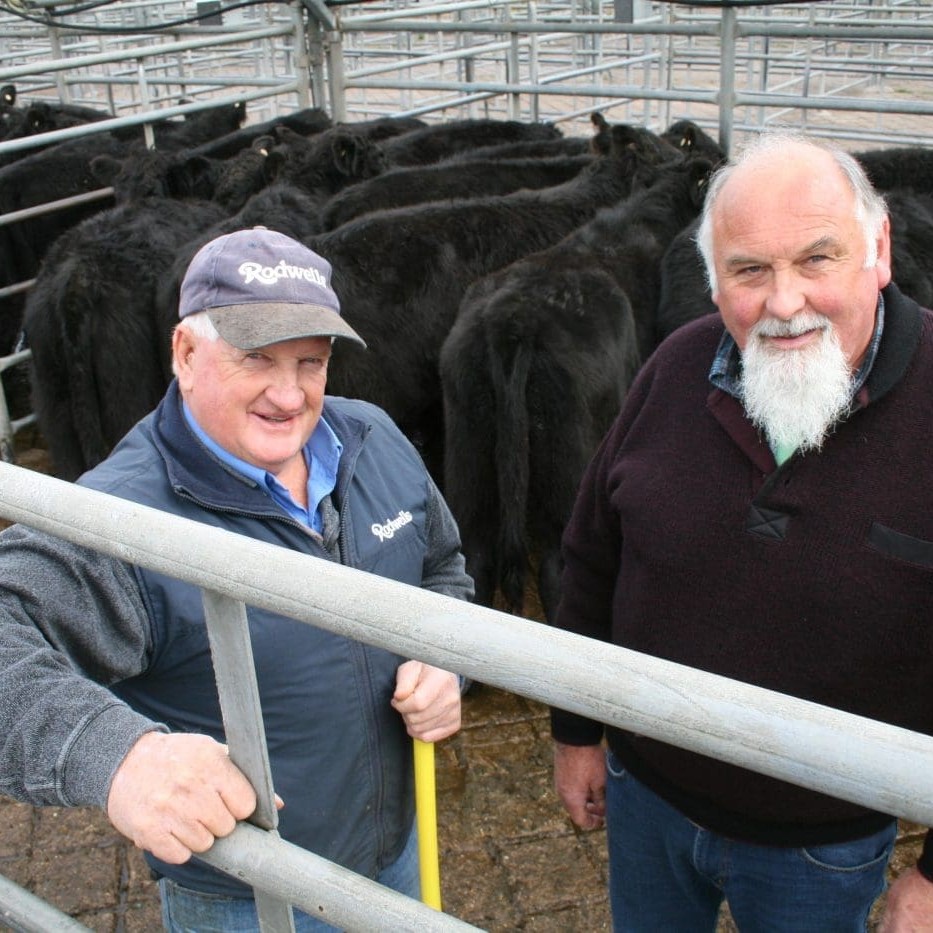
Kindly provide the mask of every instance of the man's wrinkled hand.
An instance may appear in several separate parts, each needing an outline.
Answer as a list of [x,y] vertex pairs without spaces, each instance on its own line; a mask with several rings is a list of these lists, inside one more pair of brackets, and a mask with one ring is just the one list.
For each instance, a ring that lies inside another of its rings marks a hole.
[[396,687],[391,704],[402,716],[409,735],[426,742],[437,742],[455,733],[461,726],[461,697],[458,677],[454,674],[418,661],[408,661],[399,666],[396,677]]
[[217,838],[230,835],[239,820],[246,819],[256,808],[256,796],[246,777],[230,760],[226,746],[207,736],[190,734],[150,732],[140,737],[127,754],[114,775],[107,801],[107,815],[115,828],[139,847],[168,863],[179,864],[188,860],[192,854],[207,851]]

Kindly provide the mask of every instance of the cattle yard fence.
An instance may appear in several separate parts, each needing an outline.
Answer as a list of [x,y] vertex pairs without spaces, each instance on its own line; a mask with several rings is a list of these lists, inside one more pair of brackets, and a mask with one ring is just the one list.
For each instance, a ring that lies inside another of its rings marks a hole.
[[[933,5],[911,0],[833,0],[818,3],[720,7],[630,0],[465,0],[412,5],[402,0],[326,4],[320,0],[248,5],[217,0],[137,0],[69,7],[58,0],[0,0],[0,84],[15,83],[21,101],[57,100],[106,110],[112,117],[99,123],[0,143],[0,155],[115,128],[180,117],[222,102],[247,101],[250,122],[313,105],[326,109],[335,120],[356,121],[381,116],[421,116],[427,121],[479,117],[555,122],[568,135],[589,135],[591,112],[658,130],[678,119],[690,119],[717,136],[725,148],[768,126],[789,126],[857,148],[928,145],[933,100]],[[36,420],[29,412],[13,419],[0,401],[0,458],[15,460],[15,434]],[[68,208],[76,202],[66,199],[0,216],[0,230],[48,210]],[[0,283],[0,315],[7,308],[32,285],[32,280]],[[28,364],[29,355],[1,346],[0,370]],[[109,188],[80,197],[106,199]]]
[[[255,887],[263,931],[292,931],[291,904],[348,930],[463,930],[475,928],[373,883],[279,839],[245,606],[258,606],[350,638],[454,671],[467,677],[746,768],[925,825],[933,825],[933,737],[928,736],[554,629],[533,621],[470,604],[191,521],[5,463],[0,463],[0,512],[2,516],[201,587],[230,755],[257,789],[257,814],[198,858]],[[9,883],[0,883],[0,916],[23,917],[23,930],[46,930],[57,927],[29,925],[33,916],[47,924],[48,914],[31,912],[35,897]]]

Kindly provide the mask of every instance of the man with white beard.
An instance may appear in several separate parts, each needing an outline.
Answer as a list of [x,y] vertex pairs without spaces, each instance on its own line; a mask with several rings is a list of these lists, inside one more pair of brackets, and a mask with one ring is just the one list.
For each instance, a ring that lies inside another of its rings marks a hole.
[[[673,661],[924,733],[933,733],[933,665],[928,628],[933,608],[933,409],[933,314],[905,297],[892,282],[889,221],[883,201],[852,157],[798,136],[764,135],[721,169],[711,182],[697,238],[719,312],[674,333],[646,363],[584,477],[565,537],[559,627]],[[713,931],[724,898],[741,931],[839,933],[865,930],[869,911],[882,890],[897,827],[893,817],[554,708],[555,786],[573,821],[585,829],[607,825],[614,929],[628,931]],[[882,928],[887,933],[933,929],[933,841],[929,836],[919,861],[889,888]]]

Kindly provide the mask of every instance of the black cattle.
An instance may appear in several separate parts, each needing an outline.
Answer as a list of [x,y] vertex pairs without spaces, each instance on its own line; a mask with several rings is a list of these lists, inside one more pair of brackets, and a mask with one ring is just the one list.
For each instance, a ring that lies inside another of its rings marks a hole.
[[933,256],[933,193],[917,192],[913,190],[894,189],[884,193],[890,217],[892,249],[892,277],[900,290],[926,308],[933,308],[933,266],[930,261]]
[[561,136],[560,131],[550,123],[529,123],[488,119],[465,119],[429,126],[390,138],[382,143],[384,153],[389,164],[395,166],[427,165],[448,158],[457,152],[495,144],[537,140],[555,139]]
[[454,154],[444,161],[453,163],[462,161],[493,160],[537,159],[592,154],[594,150],[594,139],[590,137],[560,137],[555,139],[533,140],[484,146],[468,149]]
[[380,117],[369,120],[361,121],[338,122],[337,126],[342,129],[348,130],[376,142],[383,141],[410,132],[425,128],[429,125],[419,118],[411,117]]
[[[180,151],[202,145],[240,129],[247,116],[246,104],[240,100],[231,104],[222,104],[187,114],[183,119],[161,121],[153,125],[155,145],[159,149]],[[141,128],[135,128],[137,133],[142,134]]]
[[278,177],[319,199],[319,210],[329,198],[349,185],[375,176],[384,171],[386,164],[380,144],[345,128],[335,127],[308,138],[302,137],[283,127],[278,127],[274,134],[277,144],[276,148],[283,157]]
[[157,149],[148,150],[137,144],[118,157],[108,154],[97,155],[90,161],[90,170],[100,187],[114,187],[114,201],[121,203],[140,200],[146,197],[194,197],[206,200],[212,200],[216,185],[215,165],[204,157],[190,157]]
[[660,342],[681,326],[705,314],[716,313],[717,309],[712,300],[707,280],[705,268],[696,243],[698,220],[685,227],[672,241],[660,263],[660,290],[655,329],[655,340]]
[[692,121],[684,119],[676,121],[660,134],[662,138],[687,155],[705,157],[716,167],[725,160],[726,154],[717,142]]
[[596,160],[575,178],[555,188],[442,204],[438,203],[371,213],[307,242],[333,264],[333,286],[341,299],[345,316],[369,344],[368,352],[344,345],[330,362],[329,387],[334,393],[366,398],[386,408],[408,435],[422,444],[426,460],[436,476],[440,473],[442,408],[437,359],[466,288],[477,278],[552,244],[593,217],[600,208],[614,204],[629,193],[636,169],[659,158],[652,134],[631,127],[613,126],[613,152]]
[[[26,106],[17,107],[13,103],[16,99],[15,89],[11,84],[0,90],[0,141],[10,141],[27,137],[39,137],[46,133],[111,118],[112,114],[90,108],[42,101],[36,101]],[[0,155],[0,167],[11,164],[25,157],[48,149],[53,143],[44,142],[30,147]]]
[[881,191],[906,188],[922,192],[933,193],[933,149],[918,147],[902,147],[881,149],[854,153],[855,158],[859,161],[875,188]]
[[[61,143],[43,151],[30,154],[0,169],[0,214],[12,213],[49,202],[99,190],[102,186],[89,167],[93,158],[101,153],[124,157],[129,150],[129,145],[118,141],[108,134]],[[62,231],[113,203],[112,198],[78,204],[55,212],[22,219],[1,228],[3,234],[0,240],[0,287],[34,278],[46,250]],[[20,327],[22,312],[22,296],[14,295],[0,300],[0,353],[8,352]]]
[[589,155],[580,155],[566,158],[462,161],[392,169],[367,181],[360,182],[341,191],[324,205],[321,218],[324,230],[330,230],[358,216],[372,211],[435,201],[443,201],[505,194],[521,189],[540,189],[560,184],[575,176],[593,160]]
[[497,586],[510,608],[521,610],[529,550],[537,551],[539,594],[548,619],[552,619],[558,596],[560,537],[571,510],[583,469],[619,408],[641,360],[638,320],[653,318],[658,290],[658,263],[667,244],[699,212],[712,164],[703,159],[660,168],[657,177],[618,206],[601,211],[594,219],[551,248],[525,258],[474,283],[466,293],[440,357],[445,417],[445,494],[460,527],[468,569],[476,583],[477,601],[491,606]]
[[149,198],[120,205],[89,218],[63,234],[49,250],[25,305],[23,324],[33,354],[33,402],[39,428],[47,444],[56,475],[71,480],[104,458],[123,434],[156,404],[164,391],[168,344],[165,334],[157,332],[154,298],[156,286],[171,264],[178,248],[201,230],[223,218],[223,210],[216,205],[201,201]]
[[331,128],[333,124],[327,113],[319,108],[308,108],[278,116],[270,120],[236,129],[194,147],[189,147],[187,155],[192,156],[202,156],[214,159],[226,159],[254,145],[258,138],[272,136],[278,127],[284,126],[301,136],[311,136]]

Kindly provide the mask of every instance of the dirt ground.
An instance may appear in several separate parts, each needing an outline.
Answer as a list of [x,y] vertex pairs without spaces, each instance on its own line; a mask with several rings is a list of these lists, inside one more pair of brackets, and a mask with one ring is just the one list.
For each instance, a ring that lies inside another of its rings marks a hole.
[[[464,699],[464,724],[460,733],[436,747],[439,839],[443,910],[482,929],[502,933],[521,930],[543,933],[595,933],[610,930],[606,883],[605,832],[581,833],[564,815],[551,785],[551,748],[546,707],[522,697],[477,683]],[[161,930],[157,889],[138,850],[117,834],[99,811],[86,809],[34,808],[0,796],[0,873],[57,907],[97,933],[146,933]],[[891,868],[892,877],[915,861],[925,830],[904,824]],[[18,455],[22,466],[45,471],[44,450],[24,445]],[[736,930],[725,910],[717,933]],[[542,618],[539,606],[529,600],[531,623]]]

